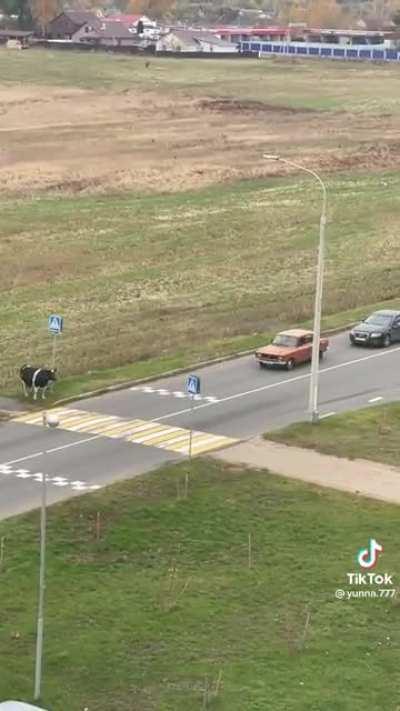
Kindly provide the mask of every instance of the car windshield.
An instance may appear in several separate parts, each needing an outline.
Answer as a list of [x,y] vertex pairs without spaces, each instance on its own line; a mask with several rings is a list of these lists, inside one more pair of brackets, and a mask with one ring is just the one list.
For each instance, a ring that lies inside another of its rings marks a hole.
[[273,341],[273,345],[289,347],[293,347],[297,346],[298,341],[296,337],[284,334],[278,334],[274,339]]
[[391,321],[391,317],[385,314],[374,313],[365,320],[365,323],[371,324],[375,324],[382,327],[384,326],[388,326],[389,325]]

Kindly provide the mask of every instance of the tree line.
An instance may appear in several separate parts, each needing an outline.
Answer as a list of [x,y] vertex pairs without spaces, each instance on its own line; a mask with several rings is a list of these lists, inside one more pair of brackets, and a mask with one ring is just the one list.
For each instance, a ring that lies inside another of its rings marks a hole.
[[[100,10],[104,12],[114,9],[127,13],[147,15],[154,19],[167,21],[177,20],[200,24],[214,23],[260,26],[278,24],[298,23],[317,28],[349,28],[362,26],[368,29],[382,29],[394,24],[400,26],[400,0],[229,0],[229,5],[227,0],[73,0],[67,3],[70,10]],[[5,18],[4,23],[9,23],[9,18],[15,17],[19,28],[45,28],[49,21],[64,9],[63,0],[0,0],[0,12]]]

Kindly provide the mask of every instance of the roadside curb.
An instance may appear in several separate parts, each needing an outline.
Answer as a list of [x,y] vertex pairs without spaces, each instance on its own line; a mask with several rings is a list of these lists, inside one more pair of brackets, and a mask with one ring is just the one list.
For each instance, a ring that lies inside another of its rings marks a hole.
[[[254,353],[255,348],[246,350],[196,363],[191,365],[139,379],[130,380],[107,386],[91,391],[72,396],[55,401],[49,408],[56,407],[85,399],[89,399],[109,393],[121,391],[137,385],[143,384],[189,372],[193,370],[202,369],[209,366],[245,357]],[[320,334],[325,336],[334,335],[346,331],[352,328],[359,321],[324,331]]]
[[201,369],[211,365],[220,363],[251,355],[255,349],[251,349],[226,356],[199,362],[191,365],[164,372],[157,375],[150,376],[143,378],[126,381],[94,390],[74,396],[58,400],[51,406],[53,407],[88,398],[99,396],[108,393],[128,389],[133,386],[155,381],[161,379],[167,378],[186,373],[196,369]]

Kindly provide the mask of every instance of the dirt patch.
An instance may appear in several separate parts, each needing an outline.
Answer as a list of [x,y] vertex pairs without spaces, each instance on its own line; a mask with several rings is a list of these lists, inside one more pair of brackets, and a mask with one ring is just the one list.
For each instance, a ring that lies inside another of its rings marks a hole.
[[283,115],[318,113],[316,110],[305,108],[299,108],[269,104],[252,100],[238,100],[230,98],[217,98],[204,100],[200,102],[200,106],[203,110],[221,112],[227,112],[230,114],[240,113],[253,114],[277,113]]
[[0,85],[0,193],[8,195],[106,193],[111,191],[172,192],[240,179],[248,179],[290,172],[279,165],[267,164],[262,157],[263,152],[301,155],[303,164],[330,172],[347,168],[380,170],[395,168],[400,165],[397,116],[387,115],[383,117],[317,111],[278,106],[254,101],[205,96],[199,99],[187,95],[135,89],[113,91]]

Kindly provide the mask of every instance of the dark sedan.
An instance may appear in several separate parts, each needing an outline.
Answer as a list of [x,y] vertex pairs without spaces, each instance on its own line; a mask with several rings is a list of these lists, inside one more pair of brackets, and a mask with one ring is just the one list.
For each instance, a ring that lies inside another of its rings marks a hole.
[[350,333],[350,341],[352,345],[359,345],[380,346],[387,347],[393,342],[400,341],[400,311],[388,310],[381,310],[375,312],[352,329]]

